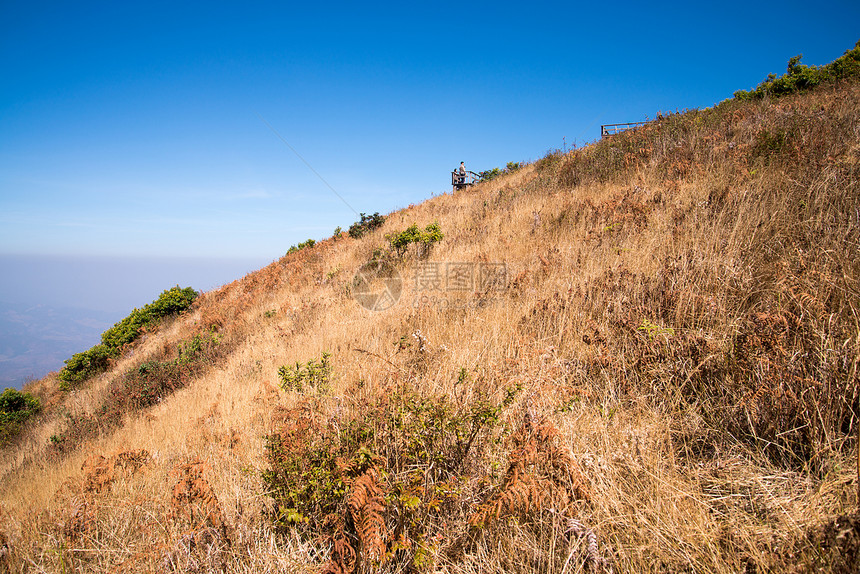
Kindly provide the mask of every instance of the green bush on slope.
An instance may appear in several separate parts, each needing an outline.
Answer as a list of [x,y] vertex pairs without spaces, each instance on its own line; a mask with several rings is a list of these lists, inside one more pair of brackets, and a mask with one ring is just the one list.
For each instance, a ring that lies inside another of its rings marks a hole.
[[127,370],[112,380],[100,404],[92,413],[76,414],[66,413],[66,429],[50,437],[52,454],[61,454],[70,451],[98,433],[121,426],[124,417],[157,404],[178,389],[182,388],[216,361],[224,351],[219,336],[213,331],[208,331],[183,340],[172,350],[162,350],[162,354]]
[[41,405],[38,399],[25,392],[21,392],[11,388],[7,388],[0,396],[0,446],[13,436],[20,430],[22,424],[32,416],[41,410]]
[[832,83],[851,78],[860,78],[860,40],[854,48],[845,52],[843,56],[824,66],[808,66],[801,64],[802,55],[795,56],[789,60],[786,73],[779,77],[771,74],[752,91],[741,90],[734,93],[735,99],[742,100],[762,99],[767,96],[772,97],[779,97],[813,89],[822,84]]
[[294,245],[289,248],[287,252],[287,255],[297,252],[303,249],[313,247],[317,242],[313,239],[307,239],[306,241],[298,243],[298,245]]
[[430,246],[445,238],[437,221],[427,225],[423,231],[418,228],[417,224],[413,224],[403,231],[391,233],[385,236],[391,246],[400,257],[404,254],[410,245],[414,243],[422,246],[419,251],[419,255],[427,253]]
[[176,314],[188,308],[199,294],[191,287],[181,288],[176,286],[163,292],[158,299],[140,309],[134,309],[130,315],[106,331],[102,335],[102,343],[93,347],[89,350],[75,355],[66,361],[59,374],[61,389],[66,390],[107,369],[110,359],[119,355],[123,347],[137,339],[144,328],[165,317]]
[[377,211],[372,215],[368,216],[362,212],[360,215],[360,221],[351,225],[348,231],[348,235],[352,238],[357,239],[361,238],[364,234],[373,230],[381,226],[385,222],[385,217],[380,215]]

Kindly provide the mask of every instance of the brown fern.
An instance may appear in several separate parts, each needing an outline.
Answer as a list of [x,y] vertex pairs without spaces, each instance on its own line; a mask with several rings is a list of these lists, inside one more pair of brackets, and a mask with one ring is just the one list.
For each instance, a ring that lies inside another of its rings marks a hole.
[[205,527],[215,528],[226,535],[227,527],[220,504],[210,484],[204,477],[204,470],[206,466],[202,461],[195,461],[176,466],[172,474],[179,475],[179,481],[173,486],[171,503],[172,507],[171,517],[176,518],[182,515],[186,516],[194,528]]
[[532,416],[527,415],[525,422],[513,438],[516,447],[509,456],[509,467],[500,489],[488,500],[479,506],[476,512],[468,519],[472,527],[486,526],[504,516],[518,516],[524,519],[530,514],[539,512],[544,509],[557,507],[565,509],[576,500],[590,500],[590,495],[586,480],[565,450],[557,445],[559,432],[551,422],[543,420],[535,422]]
[[378,477],[376,471],[372,468],[354,480],[348,502],[349,509],[361,544],[361,548],[367,557],[373,560],[380,560],[385,554],[385,539],[387,531],[383,514],[384,508],[383,492],[378,483]]
[[332,539],[332,548],[331,555],[327,563],[323,567],[320,574],[350,574],[354,571],[357,564],[357,555],[356,551],[350,543],[344,531],[343,521],[339,520],[337,529]]

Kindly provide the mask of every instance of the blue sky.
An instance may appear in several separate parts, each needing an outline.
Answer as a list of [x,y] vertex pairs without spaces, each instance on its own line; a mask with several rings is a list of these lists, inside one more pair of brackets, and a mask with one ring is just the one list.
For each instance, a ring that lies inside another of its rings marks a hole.
[[[841,55],[860,38],[860,2],[673,2],[387,3],[53,2],[0,0],[0,255],[227,258],[272,261],[303,239],[329,237],[336,226],[347,228],[363,212],[388,212],[448,190],[449,172],[462,160],[474,171],[544,156],[548,149],[597,139],[600,124],[653,118],[656,112],[710,106],[756,84],[769,73],[782,73],[790,56],[802,53],[806,64],[824,64]],[[278,137],[283,137],[325,180],[325,184]]]
[[[291,246],[309,238],[322,239],[358,220],[358,213],[389,212],[449,190],[449,173],[462,160],[473,171],[542,158],[548,150],[596,140],[600,124],[651,119],[659,112],[709,107],[759,83],[768,73],[783,73],[789,58],[802,53],[806,64],[822,65],[838,57],[860,38],[860,2],[571,2],[234,2],[119,2],[0,0],[0,304],[38,306],[31,317],[51,316],[115,322],[175,284],[208,291],[279,258]],[[31,324],[6,320],[4,338],[47,353],[50,340],[33,338]],[[33,376],[42,376],[46,367],[0,349],[0,376],[29,368]],[[50,332],[74,332],[72,323],[53,327]],[[95,330],[91,340],[79,340],[82,351],[98,341]],[[79,309],[50,315],[42,307]]]

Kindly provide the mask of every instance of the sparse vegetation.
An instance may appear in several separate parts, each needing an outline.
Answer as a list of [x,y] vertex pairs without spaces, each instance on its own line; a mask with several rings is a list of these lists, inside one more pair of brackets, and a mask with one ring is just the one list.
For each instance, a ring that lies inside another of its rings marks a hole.
[[7,441],[19,433],[23,424],[42,409],[39,399],[27,393],[10,388],[6,388],[0,396],[0,446],[5,445]]
[[[468,520],[470,490],[466,486],[479,475],[490,481],[487,444],[511,432],[498,428],[503,410],[511,405],[519,389],[509,389],[498,404],[480,393],[465,404],[452,402],[448,396],[433,396],[407,386],[393,389],[389,396],[374,396],[359,403],[349,416],[334,426],[323,425],[311,404],[301,404],[284,415],[281,428],[266,439],[270,469],[262,474],[275,503],[274,518],[281,526],[309,540],[322,540],[334,550],[323,570],[328,572],[363,570],[388,571],[421,570],[429,566],[440,547],[468,543],[469,533],[459,540],[445,531],[445,524],[459,514],[460,521]],[[525,512],[529,503],[512,495],[509,505]],[[493,514],[494,505],[488,502],[487,514]]]
[[[783,96],[729,100],[711,109],[673,114],[569,152],[560,150],[462,194],[445,195],[387,216],[389,238],[409,247],[428,230],[410,222],[438,221],[435,260],[385,257],[377,235],[351,234],[355,240],[319,243],[197,299],[194,307],[109,364],[105,375],[73,393],[38,394],[45,404],[0,456],[0,570],[35,571],[406,572],[857,572],[860,559],[857,456],[860,413],[860,262],[860,82],[847,78]],[[420,266],[397,304],[374,314],[351,298],[349,279],[373,252],[406,279]],[[450,274],[446,262],[470,262],[458,271],[504,262],[504,290],[461,293],[472,304],[412,306],[410,288],[445,296]]]
[[426,256],[433,245],[445,238],[437,221],[429,224],[422,230],[415,224],[410,225],[405,231],[391,233],[385,236],[391,247],[397,255],[402,257],[406,252],[411,244],[415,244],[419,246],[418,253],[419,257]]
[[479,182],[489,182],[504,174],[512,174],[519,170],[524,165],[520,162],[508,162],[504,170],[495,167],[489,170],[482,171],[479,175],[480,177]]
[[313,247],[317,242],[313,239],[307,239],[307,240],[296,245],[291,246],[287,251],[287,255],[289,255],[304,249]]
[[163,292],[156,300],[140,309],[134,309],[131,314],[102,334],[102,343],[84,352],[75,354],[66,363],[59,373],[60,385],[63,390],[67,390],[102,372],[108,368],[111,359],[118,357],[124,348],[136,340],[144,330],[163,318],[177,314],[188,308],[199,294],[190,287],[182,288],[176,286]]
[[111,430],[120,425],[126,416],[133,415],[160,402],[177,390],[182,388],[206,367],[212,365],[218,356],[218,334],[212,332],[204,334],[198,334],[186,340],[180,341],[175,348],[163,350],[161,357],[148,360],[129,370],[110,383],[100,404],[92,413],[66,413],[65,429],[51,436],[52,454],[67,452],[77,447],[85,440],[90,439],[98,433]]
[[278,375],[281,382],[281,387],[285,390],[292,390],[302,394],[306,388],[324,394],[329,390],[331,371],[329,360],[331,353],[323,352],[319,360],[312,359],[304,363],[296,362],[294,366],[283,366],[279,368]]
[[358,239],[362,237],[367,233],[382,226],[385,221],[385,217],[380,215],[377,211],[372,215],[368,216],[363,213],[360,214],[360,221],[351,225],[348,231],[348,234],[351,238]]
[[831,84],[847,80],[860,78],[860,40],[854,48],[845,52],[843,56],[828,64],[820,67],[805,65],[801,64],[802,55],[792,57],[788,62],[786,74],[778,77],[772,73],[752,91],[741,90],[734,93],[734,98],[740,100],[752,100],[767,97],[777,98],[791,94],[811,90],[823,84]]

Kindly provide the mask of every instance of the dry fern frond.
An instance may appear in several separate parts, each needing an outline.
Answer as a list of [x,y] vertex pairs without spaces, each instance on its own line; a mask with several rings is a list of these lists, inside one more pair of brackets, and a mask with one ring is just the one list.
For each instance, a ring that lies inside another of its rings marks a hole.
[[149,462],[151,457],[146,450],[120,452],[108,457],[95,454],[86,459],[82,466],[82,470],[84,474],[84,482],[83,489],[85,493],[99,493],[109,488],[114,481],[121,475],[132,475]]
[[356,551],[350,543],[344,531],[343,519],[338,519],[338,526],[335,534],[332,539],[332,552],[329,560],[323,567],[320,574],[350,574],[354,571],[357,564],[357,555]]
[[[178,474],[180,478],[173,488],[171,501],[172,509],[171,516],[175,518],[185,514],[193,526],[209,526],[220,530],[226,534],[226,524],[220,504],[209,482],[204,478],[203,473],[206,465],[201,461],[195,461],[180,465],[174,469],[173,474]],[[200,524],[195,524],[195,508],[198,504],[202,511],[202,517],[198,519]]]
[[556,443],[560,433],[551,422],[544,420],[535,421],[535,417],[527,414],[523,425],[512,439],[517,447],[509,457],[509,467],[500,489],[470,517],[469,524],[473,527],[484,526],[504,516],[515,516],[524,517],[548,507],[565,509],[575,500],[590,500],[590,494],[586,480],[567,452]]
[[379,560],[385,555],[385,545],[386,527],[383,514],[384,508],[383,490],[379,487],[377,473],[372,468],[354,480],[348,502],[349,509],[363,550],[370,559]]

